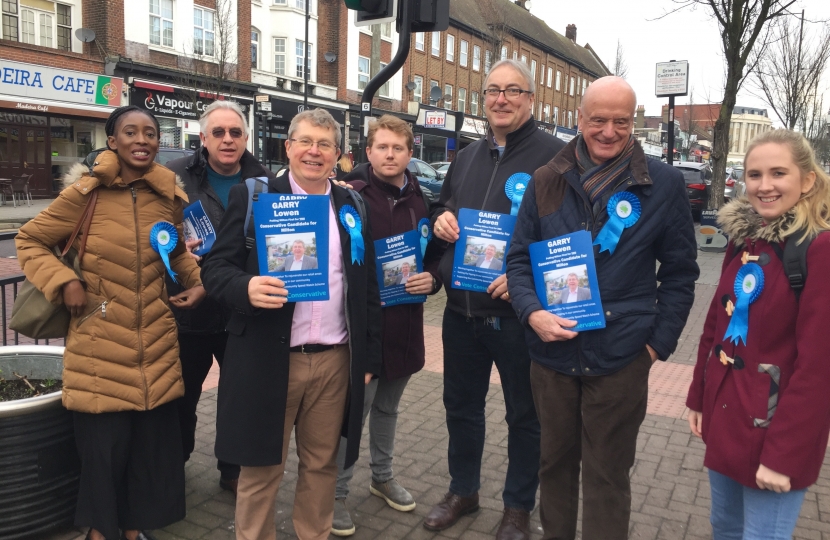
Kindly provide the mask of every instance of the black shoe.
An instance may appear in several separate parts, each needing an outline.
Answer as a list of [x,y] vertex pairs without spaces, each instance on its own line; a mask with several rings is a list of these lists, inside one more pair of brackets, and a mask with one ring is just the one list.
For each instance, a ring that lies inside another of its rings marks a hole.
[[224,490],[231,491],[236,497],[238,485],[238,478],[231,479],[220,477],[219,484],[220,488]]

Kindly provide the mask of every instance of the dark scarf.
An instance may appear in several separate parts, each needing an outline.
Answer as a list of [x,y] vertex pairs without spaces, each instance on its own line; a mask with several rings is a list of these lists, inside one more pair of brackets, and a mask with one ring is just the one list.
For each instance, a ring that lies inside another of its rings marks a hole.
[[576,146],[576,159],[581,182],[592,203],[596,203],[609,190],[628,167],[632,158],[635,142],[632,135],[622,152],[615,158],[598,165],[591,160],[582,134],[579,134]]

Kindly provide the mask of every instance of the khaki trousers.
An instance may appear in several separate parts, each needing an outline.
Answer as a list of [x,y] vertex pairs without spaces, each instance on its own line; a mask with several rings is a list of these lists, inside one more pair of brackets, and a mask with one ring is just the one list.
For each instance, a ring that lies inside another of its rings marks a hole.
[[350,379],[349,346],[342,345],[327,351],[312,354],[290,353],[289,379],[284,427],[284,440],[281,465],[259,467],[242,467],[239,479],[235,517],[236,539],[241,540],[276,540],[275,504],[279,487],[284,473],[292,428],[296,425],[295,437],[299,464],[293,512],[293,525],[299,540],[326,540],[331,530],[337,469],[336,458]]

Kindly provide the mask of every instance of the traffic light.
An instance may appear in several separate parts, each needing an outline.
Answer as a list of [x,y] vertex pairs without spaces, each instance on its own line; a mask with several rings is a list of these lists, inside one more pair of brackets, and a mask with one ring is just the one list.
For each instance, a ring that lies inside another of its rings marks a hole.
[[449,0],[409,0],[411,8],[410,12],[411,32],[417,32],[442,31],[448,29],[449,25]]
[[398,0],[344,0],[348,9],[357,11],[355,22],[355,26],[367,26],[394,21],[397,19],[398,9]]

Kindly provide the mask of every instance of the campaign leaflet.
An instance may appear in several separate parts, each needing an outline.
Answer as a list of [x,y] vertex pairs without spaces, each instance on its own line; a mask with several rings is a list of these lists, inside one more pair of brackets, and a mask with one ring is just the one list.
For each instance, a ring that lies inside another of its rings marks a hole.
[[386,307],[408,303],[422,303],[426,301],[426,295],[414,295],[406,292],[405,285],[408,278],[415,274],[423,271],[423,266],[420,242],[421,235],[417,229],[405,233],[374,241],[376,255],[378,280],[380,291],[381,306]]
[[197,200],[196,202],[186,207],[183,211],[183,230],[186,241],[199,240],[203,241],[198,247],[193,249],[193,253],[200,256],[207,254],[210,250],[216,238],[216,233],[213,225],[206,214],[201,201]]
[[535,286],[538,298],[547,311],[564,318],[577,321],[577,326],[568,329],[575,331],[584,331],[605,328],[606,323],[599,293],[591,234],[587,231],[580,231],[552,239],[534,243],[529,246],[529,251]]
[[288,292],[288,301],[293,302],[329,300],[328,261],[330,198],[326,195],[261,193],[253,204],[255,235],[259,260],[260,274],[277,277],[283,281]]
[[499,276],[505,273],[505,261],[517,216],[462,208],[458,215],[458,224],[460,232],[456,245],[452,276],[452,288],[480,292],[486,292],[488,286]]

